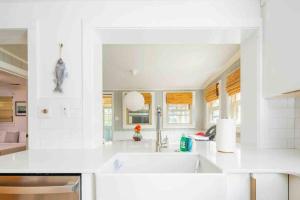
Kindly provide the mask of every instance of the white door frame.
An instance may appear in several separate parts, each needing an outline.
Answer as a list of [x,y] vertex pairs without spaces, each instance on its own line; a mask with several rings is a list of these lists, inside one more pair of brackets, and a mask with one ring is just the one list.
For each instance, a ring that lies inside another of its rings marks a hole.
[[27,92],[28,97],[27,102],[28,111],[27,115],[28,121],[27,120],[28,140],[28,150],[32,146],[36,146],[35,143],[39,142],[38,135],[38,120],[37,116],[38,90],[38,81],[39,51],[39,25],[38,21],[30,22],[21,22],[13,23],[4,21],[0,21],[0,29],[16,29],[27,30],[27,38],[28,60],[28,76],[27,83],[28,81]]
[[[257,25],[249,24],[242,27],[241,26],[237,27],[218,27],[212,26],[210,27],[206,25],[195,27],[188,28],[184,27],[165,26],[155,27],[148,26],[144,27],[137,26],[109,27],[100,25],[102,24],[97,24],[96,20],[86,20],[86,19],[82,21],[82,31],[83,61],[82,65],[83,79],[83,97],[82,101],[83,105],[83,131],[84,135],[89,134],[89,137],[85,136],[85,146],[89,147],[94,146],[99,146],[103,142],[98,139],[103,137],[102,129],[103,130],[102,117],[99,121],[99,112],[102,113],[102,97],[102,76],[102,43],[98,32],[98,37],[96,34],[97,30],[118,29],[138,29],[136,30],[147,29],[157,30],[166,29],[177,29],[181,30],[185,29],[200,30],[207,29],[211,30],[230,29],[238,29],[242,30],[253,29],[261,29],[261,23],[257,23]],[[257,131],[258,136],[260,133],[260,126]],[[258,77],[261,77],[261,74],[258,74]],[[260,55],[258,59],[262,59]],[[260,94],[261,96],[260,91],[256,91]],[[262,109],[259,106],[258,109]],[[259,66],[260,68],[263,66]]]

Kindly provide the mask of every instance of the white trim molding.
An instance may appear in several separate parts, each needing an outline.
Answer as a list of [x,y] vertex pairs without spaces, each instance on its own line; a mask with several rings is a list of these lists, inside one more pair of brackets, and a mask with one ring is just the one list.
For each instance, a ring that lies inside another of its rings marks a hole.
[[27,79],[27,71],[25,70],[10,64],[2,61],[0,59],[0,71],[3,71],[8,73],[22,78]]

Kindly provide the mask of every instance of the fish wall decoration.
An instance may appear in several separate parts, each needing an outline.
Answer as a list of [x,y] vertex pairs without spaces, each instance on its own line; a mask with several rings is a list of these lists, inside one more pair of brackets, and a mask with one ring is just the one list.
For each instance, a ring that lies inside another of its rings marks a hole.
[[55,68],[55,81],[54,79],[55,85],[54,92],[58,92],[61,93],[63,92],[62,87],[62,83],[63,85],[64,80],[67,76],[67,72],[65,63],[62,58],[62,52],[63,44],[60,44],[60,57],[57,62]]

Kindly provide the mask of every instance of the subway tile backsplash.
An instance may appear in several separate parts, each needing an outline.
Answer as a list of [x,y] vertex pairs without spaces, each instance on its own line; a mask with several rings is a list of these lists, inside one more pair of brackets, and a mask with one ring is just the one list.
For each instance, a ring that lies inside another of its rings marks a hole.
[[296,97],[295,100],[295,129],[294,140],[294,144],[295,148],[300,149],[300,97]]
[[279,98],[270,99],[266,100],[265,121],[264,119],[265,124],[265,128],[266,134],[265,132],[262,138],[262,146],[266,148],[300,148],[300,98],[290,97],[283,97]]

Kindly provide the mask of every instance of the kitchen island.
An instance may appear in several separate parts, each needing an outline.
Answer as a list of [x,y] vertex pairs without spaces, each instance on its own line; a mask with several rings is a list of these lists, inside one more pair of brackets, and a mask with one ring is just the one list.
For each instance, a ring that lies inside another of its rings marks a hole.
[[[93,173],[100,169],[104,163],[110,159],[114,155],[118,153],[131,153],[129,152],[147,153],[154,152],[155,146],[155,142],[150,140],[140,142],[124,141],[118,141],[111,144],[106,144],[96,149],[33,149],[7,155],[0,156],[0,173],[43,173],[57,172],[64,173]],[[215,143],[211,142],[203,147],[201,147],[203,142],[197,142],[193,149],[193,153],[198,153],[206,158],[220,168],[225,172],[244,173],[266,172],[287,173],[291,173],[300,174],[300,150],[292,149],[267,149],[245,148],[237,147],[235,153],[221,153],[216,151]],[[174,152],[179,149],[177,144],[173,144],[166,149],[161,153],[168,152]]]
[[[83,200],[94,199],[96,194],[95,179],[95,175],[101,173],[102,166],[119,153],[154,153],[155,142],[150,140],[145,140],[141,142],[123,141],[114,142],[113,144],[106,144],[96,149],[47,149],[49,150],[36,149],[0,156],[0,173],[4,174],[9,173],[16,173],[20,174],[33,173],[78,173],[82,174],[83,193]],[[222,170],[222,174],[228,175],[226,179],[233,186],[228,186],[227,191],[245,190],[242,196],[249,196],[250,180],[253,174],[259,180],[264,176],[275,175],[275,180],[278,175],[282,180],[282,176],[295,175],[300,174],[300,151],[293,149],[266,149],[244,148],[237,148],[235,153],[220,153],[216,151],[215,142],[196,142],[192,153],[179,153],[182,154],[199,154]],[[178,148],[178,143],[170,146],[162,154],[166,152],[176,154],[175,152]],[[237,195],[228,197],[235,200],[243,197]],[[287,184],[288,178],[285,178],[280,187]],[[236,188],[237,183],[241,188]],[[286,194],[286,191],[280,193]],[[232,194],[236,194],[234,191]]]

